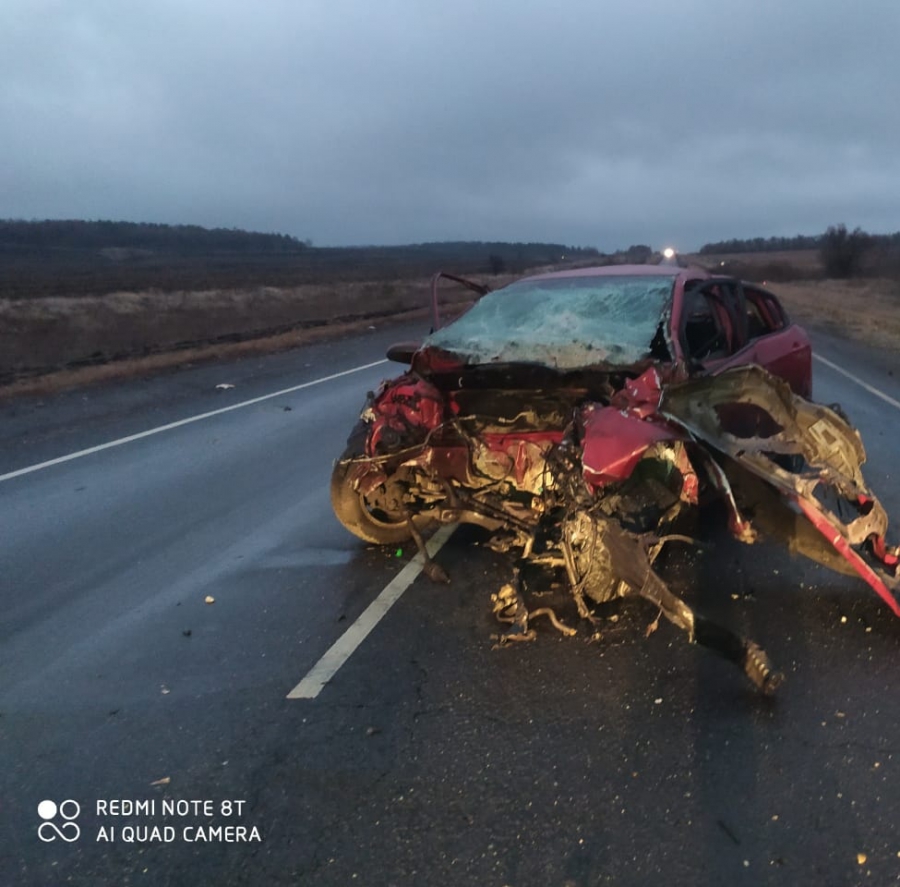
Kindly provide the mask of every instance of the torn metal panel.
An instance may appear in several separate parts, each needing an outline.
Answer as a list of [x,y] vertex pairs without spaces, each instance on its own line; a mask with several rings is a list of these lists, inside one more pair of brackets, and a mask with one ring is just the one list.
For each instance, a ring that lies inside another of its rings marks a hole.
[[[803,399],[792,392],[787,384],[758,366],[734,367],[714,377],[703,377],[667,386],[661,398],[660,414],[688,427],[693,434],[734,457],[746,457],[748,464],[758,465],[763,472],[770,474],[771,455],[802,455],[807,464],[849,492],[865,488],[860,466],[865,462],[865,451],[858,431],[832,409]],[[776,465],[777,471],[772,477],[786,481],[791,475]],[[795,490],[794,481],[788,481],[787,486]]]
[[[716,377],[697,379],[668,387],[663,392],[660,414],[682,425],[696,437],[725,454],[770,485],[796,506],[848,564],[878,593],[896,615],[900,616],[900,605],[895,595],[900,589],[897,566],[884,541],[888,522],[886,512],[866,484],[861,471],[866,455],[859,433],[840,414],[831,408],[810,402],[792,393],[788,385],[757,366],[735,368]],[[820,557],[806,535],[792,547],[831,567],[831,559]],[[786,456],[803,465],[795,473],[784,468]],[[778,523],[783,534],[786,523],[783,518]],[[771,505],[768,516],[773,521]]]
[[444,407],[442,395],[436,387],[413,373],[408,373],[391,382],[383,384],[363,413],[362,418],[371,423],[366,445],[367,455],[374,456],[424,442],[428,434],[442,423]]

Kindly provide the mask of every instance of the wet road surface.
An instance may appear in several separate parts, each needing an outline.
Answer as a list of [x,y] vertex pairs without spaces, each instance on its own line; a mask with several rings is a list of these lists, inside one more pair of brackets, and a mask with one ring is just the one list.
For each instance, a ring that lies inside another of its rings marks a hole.
[[[760,642],[788,677],[774,701],[759,697],[735,668],[692,646],[668,623],[644,638],[656,614],[642,601],[625,602],[608,611],[597,642],[585,628],[570,641],[542,623],[538,643],[493,651],[489,597],[508,576],[508,563],[474,529],[458,529],[437,555],[454,580],[442,587],[419,576],[314,700],[286,696],[408,562],[412,551],[368,547],[348,535],[330,514],[327,479],[366,394],[399,366],[378,363],[388,343],[419,335],[416,327],[384,327],[363,335],[273,356],[196,368],[0,406],[0,860],[5,885],[238,884],[406,885],[887,884],[900,879],[896,669],[900,623],[864,584],[789,557],[770,545],[743,547],[727,538],[683,567],[677,580],[704,609]],[[893,357],[818,334],[818,353],[857,378],[817,362],[815,399],[841,402],[862,433],[870,456],[866,477],[898,524],[900,501],[897,467],[900,387]],[[17,471],[287,389],[296,390],[26,473]]]

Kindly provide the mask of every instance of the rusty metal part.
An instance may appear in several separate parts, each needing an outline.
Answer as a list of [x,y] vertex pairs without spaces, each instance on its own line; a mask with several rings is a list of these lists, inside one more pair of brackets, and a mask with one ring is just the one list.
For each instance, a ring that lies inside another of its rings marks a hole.
[[450,583],[450,577],[442,567],[431,559],[424,541],[416,526],[412,517],[407,514],[407,525],[411,535],[423,560],[423,566],[422,571],[431,581],[446,584]]
[[577,634],[577,630],[567,626],[559,620],[552,608],[548,607],[542,607],[528,612],[528,619],[530,620],[538,616],[546,616],[550,621],[554,628],[566,636],[573,636]]
[[528,622],[529,614],[520,590],[520,576],[518,568],[514,568],[513,583],[505,583],[496,594],[492,594],[493,611],[498,620],[502,622],[511,623],[510,628],[500,635],[498,641],[500,647],[508,642],[527,641],[534,640],[537,636],[535,631],[529,628]]
[[690,642],[703,645],[739,666],[753,683],[766,694],[772,693],[784,678],[775,670],[762,648],[755,642],[711,621],[673,593],[652,567],[652,551],[659,540],[651,534],[631,534],[610,520],[601,526],[604,548],[608,552],[611,568],[616,577],[637,594],[655,604],[669,621],[686,632]]
[[498,621],[512,624],[510,629],[500,636],[500,644],[513,640],[532,640],[537,635],[529,626],[529,621],[539,616],[546,616],[556,630],[567,636],[574,636],[578,630],[569,627],[560,621],[551,607],[541,607],[529,612],[520,589],[520,574],[518,568],[514,568],[513,582],[503,584],[497,593],[491,595],[493,612]]

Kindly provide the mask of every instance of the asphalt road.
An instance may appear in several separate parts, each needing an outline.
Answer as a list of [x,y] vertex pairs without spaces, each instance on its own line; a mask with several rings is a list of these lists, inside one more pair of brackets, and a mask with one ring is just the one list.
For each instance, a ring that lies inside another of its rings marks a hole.
[[[401,569],[413,552],[366,547],[347,534],[330,514],[328,475],[368,390],[400,367],[378,362],[390,342],[419,334],[415,327],[384,327],[352,339],[0,406],[0,880],[8,885],[580,885],[881,885],[900,880],[896,669],[900,623],[864,584],[791,558],[769,545],[743,547],[723,537],[680,578],[699,604],[762,643],[788,676],[774,701],[758,697],[736,669],[691,646],[667,624],[645,639],[655,614],[639,601],[622,603],[603,625],[600,640],[562,638],[545,625],[537,643],[493,651],[489,596],[508,577],[508,563],[471,530],[458,530],[437,556],[454,580],[442,587],[419,577],[314,700],[286,697]],[[900,421],[900,361],[820,334],[817,352],[859,379],[817,362],[816,399],[841,402],[861,430],[869,452],[868,478],[900,528],[900,480],[896,467]],[[103,445],[286,389],[295,390],[112,446]],[[13,474],[97,446],[90,454]]]

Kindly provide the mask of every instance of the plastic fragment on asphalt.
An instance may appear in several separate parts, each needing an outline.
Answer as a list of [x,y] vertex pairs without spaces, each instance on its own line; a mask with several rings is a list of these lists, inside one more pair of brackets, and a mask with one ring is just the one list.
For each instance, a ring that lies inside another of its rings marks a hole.
[[206,604],[212,604],[215,602],[215,598],[211,595],[207,595],[204,600]]
[[215,386],[217,390],[224,390],[233,389],[236,385],[229,383],[220,383]]
[[865,864],[867,860],[867,855],[864,853],[857,853],[857,863],[861,866]]
[[171,783],[171,778],[167,776],[154,781],[149,784],[152,786],[156,786],[167,785]]

